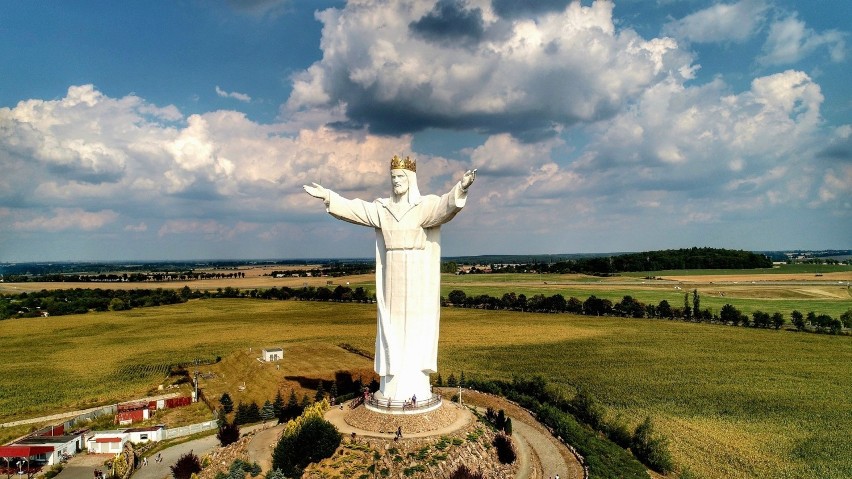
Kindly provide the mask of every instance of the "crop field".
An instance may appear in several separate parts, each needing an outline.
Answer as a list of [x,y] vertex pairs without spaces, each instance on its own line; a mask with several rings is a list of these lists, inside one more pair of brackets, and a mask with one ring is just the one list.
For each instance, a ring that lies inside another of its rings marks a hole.
[[[668,437],[675,461],[698,477],[852,478],[852,337],[665,321],[443,308],[438,366],[445,380],[450,373],[497,379],[540,374],[572,396],[576,386],[584,386],[606,406],[607,414],[633,426],[651,415],[657,430]],[[292,386],[300,396],[311,392],[285,376],[332,379],[335,370],[369,370],[372,361],[337,347],[341,342],[372,351],[375,332],[375,305],[237,299],[193,300],[186,304],[82,315],[0,321],[0,423],[145,396],[161,382],[167,365],[222,356],[221,363],[199,367],[211,378],[201,382],[211,400],[228,390],[235,402],[272,400],[277,388],[287,397]],[[565,277],[506,278],[498,282],[490,275],[444,276],[443,295],[453,289],[498,296],[506,292],[587,297],[591,294],[617,300],[628,293],[646,303],[666,299],[675,307],[683,304],[683,293],[697,288],[703,307],[718,308],[727,301],[742,310],[824,312],[836,316],[852,306],[847,287],[825,283],[785,285],[684,283],[680,291],[668,282],[643,284],[639,277],[598,282],[584,278],[566,284]],[[286,356],[276,365],[257,362],[260,348],[282,346]],[[362,285],[372,286],[366,276]]]

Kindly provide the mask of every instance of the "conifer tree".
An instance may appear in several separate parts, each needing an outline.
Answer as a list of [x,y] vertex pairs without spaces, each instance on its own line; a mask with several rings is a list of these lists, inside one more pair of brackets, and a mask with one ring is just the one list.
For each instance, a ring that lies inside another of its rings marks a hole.
[[273,408],[273,417],[281,417],[283,411],[285,406],[283,398],[280,390],[278,390],[275,398],[272,404]]
[[315,402],[317,402],[322,401],[325,397],[325,393],[323,385],[323,383],[320,379],[319,383],[318,388],[315,395]]
[[227,392],[224,392],[219,400],[220,404],[224,409],[226,413],[232,413],[234,406],[233,400]]
[[268,400],[266,400],[263,406],[260,411],[260,417],[264,422],[275,417],[275,412],[273,404]]

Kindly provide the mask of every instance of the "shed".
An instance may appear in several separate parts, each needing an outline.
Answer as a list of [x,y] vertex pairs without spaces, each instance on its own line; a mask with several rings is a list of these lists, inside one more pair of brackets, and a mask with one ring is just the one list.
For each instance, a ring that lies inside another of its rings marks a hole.
[[262,351],[262,358],[264,361],[271,362],[279,360],[283,358],[283,349],[279,347],[278,348],[272,347],[274,348],[264,348]]
[[129,434],[129,440],[134,443],[156,442],[162,440],[164,425],[157,425],[157,426],[134,428],[124,430],[125,433]]
[[123,449],[127,441],[130,440],[130,434],[123,431],[101,431],[94,434],[86,440],[88,452],[96,454],[119,454]]

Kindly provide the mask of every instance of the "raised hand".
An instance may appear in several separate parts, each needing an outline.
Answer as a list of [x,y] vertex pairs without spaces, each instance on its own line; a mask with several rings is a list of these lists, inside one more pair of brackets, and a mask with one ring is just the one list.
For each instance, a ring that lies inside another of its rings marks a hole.
[[329,195],[329,191],[322,186],[316,183],[312,182],[312,186],[307,185],[303,185],[303,189],[309,194],[314,197],[322,199],[324,201],[328,201]]
[[465,172],[461,181],[461,185],[462,189],[466,190],[475,180],[477,168],[472,170],[469,170]]

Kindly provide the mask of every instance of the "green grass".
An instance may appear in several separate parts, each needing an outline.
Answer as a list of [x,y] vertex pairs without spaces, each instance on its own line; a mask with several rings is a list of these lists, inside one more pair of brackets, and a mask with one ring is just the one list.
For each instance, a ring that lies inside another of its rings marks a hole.
[[[852,393],[852,338],[666,321],[501,312],[444,308],[442,315],[439,367],[445,379],[450,374],[509,379],[514,375],[541,374],[570,394],[575,386],[584,385],[606,405],[610,415],[621,414],[633,427],[650,414],[658,430],[670,439],[674,459],[700,477],[812,477],[831,478],[852,477],[852,409],[848,406]],[[315,375],[350,368],[356,355],[339,352],[335,345],[345,342],[367,350],[373,349],[376,306],[288,301],[206,300],[164,307],[60,317],[0,321],[0,422],[137,397],[156,386],[155,378],[116,374],[137,364],[154,371],[162,364],[221,355],[231,381],[239,370],[228,362],[235,354],[244,356],[247,349],[280,344],[286,351],[280,375],[308,369]],[[275,382],[260,380],[248,388],[274,388]],[[265,392],[270,400],[276,391]]]

